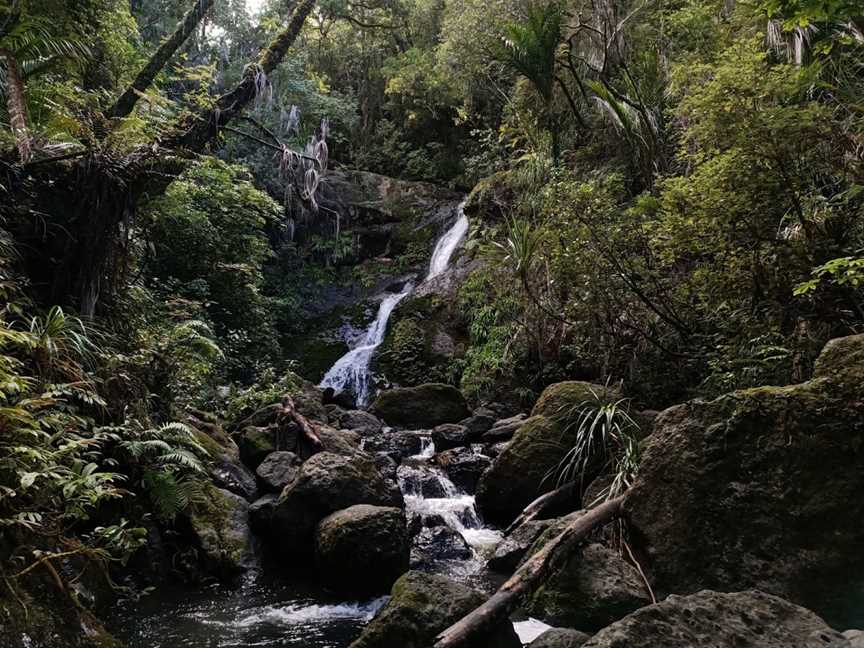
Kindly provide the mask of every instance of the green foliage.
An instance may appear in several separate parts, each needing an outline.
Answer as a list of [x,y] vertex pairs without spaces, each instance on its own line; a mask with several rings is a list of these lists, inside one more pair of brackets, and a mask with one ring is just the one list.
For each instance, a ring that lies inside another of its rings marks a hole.
[[812,278],[796,286],[794,292],[795,296],[802,296],[814,291],[825,282],[838,286],[846,286],[856,290],[864,285],[864,258],[842,257],[830,261],[812,270]]

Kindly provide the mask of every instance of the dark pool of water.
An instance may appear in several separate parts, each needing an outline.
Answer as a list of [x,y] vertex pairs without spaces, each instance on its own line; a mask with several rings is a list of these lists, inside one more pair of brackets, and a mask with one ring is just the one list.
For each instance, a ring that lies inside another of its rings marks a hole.
[[192,589],[162,587],[148,597],[136,602],[124,602],[104,617],[111,631],[132,648],[249,648],[256,647],[279,648],[344,648],[358,636],[363,627],[386,600],[348,601],[338,599],[315,587],[296,583],[282,583],[257,577],[234,589],[216,586]]

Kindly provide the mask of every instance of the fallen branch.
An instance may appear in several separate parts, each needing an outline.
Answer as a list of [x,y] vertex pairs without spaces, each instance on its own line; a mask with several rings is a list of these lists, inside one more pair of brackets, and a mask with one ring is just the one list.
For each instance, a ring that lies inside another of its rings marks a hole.
[[319,437],[310,422],[296,410],[293,400],[290,396],[286,395],[282,399],[281,408],[278,421],[281,423],[285,418],[295,423],[299,428],[304,438],[310,442],[313,447],[320,449],[323,445]]
[[507,616],[517,604],[522,595],[533,590],[554,565],[568,556],[573,548],[593,531],[600,528],[621,515],[623,495],[604,503],[571,522],[561,533],[551,540],[539,551],[526,561],[498,591],[487,601],[437,636],[434,648],[465,648],[478,645],[478,638]]
[[543,513],[560,505],[575,496],[579,491],[576,482],[572,482],[540,496],[523,509],[522,513],[510,524],[504,532],[504,535],[507,536],[524,523],[534,520]]

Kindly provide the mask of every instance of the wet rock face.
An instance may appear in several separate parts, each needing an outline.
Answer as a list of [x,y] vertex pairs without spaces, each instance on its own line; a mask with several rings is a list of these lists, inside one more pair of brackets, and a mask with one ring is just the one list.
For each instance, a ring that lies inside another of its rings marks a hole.
[[299,474],[301,461],[295,453],[287,451],[280,451],[269,454],[256,470],[257,475],[264,488],[270,492],[279,493]]
[[513,573],[531,546],[550,525],[550,521],[544,520],[525,522],[507,536],[495,549],[494,553],[487,563],[488,568],[500,573]]
[[249,505],[245,499],[229,491],[208,486],[200,500],[195,502],[184,512],[185,522],[191,530],[205,560],[204,567],[208,572],[227,578],[233,578],[250,566],[252,557],[252,545],[249,527]]
[[452,482],[462,490],[468,493],[474,493],[481,475],[491,464],[491,458],[485,455],[475,451],[471,448],[462,447],[445,451],[436,455],[435,461],[444,471]]
[[398,388],[382,392],[376,399],[371,408],[372,412],[391,425],[399,427],[417,429],[430,429],[445,423],[455,423],[466,418],[470,414],[464,397],[459,390],[449,385],[438,383],[430,383],[408,388]]
[[371,457],[365,453],[357,452],[352,455],[340,455],[328,452],[321,452],[308,459],[301,467],[299,475],[283,491],[273,509],[267,534],[285,547],[303,551],[310,549],[313,531],[318,522],[328,514],[357,504],[402,507],[402,496],[397,487],[382,476]]
[[315,542],[315,559],[318,572],[326,585],[337,591],[360,596],[386,594],[398,577],[408,570],[410,546],[404,513],[399,508],[356,505],[327,516],[317,526]]
[[481,438],[483,442],[492,443],[497,443],[510,440],[518,429],[526,419],[525,413],[521,413],[508,418],[496,421],[490,429],[482,434]]
[[694,401],[662,412],[648,441],[637,482],[624,504],[639,543],[647,553],[647,568],[659,593],[688,593],[707,587],[727,591],[755,587],[809,607],[840,628],[861,624],[864,598],[864,474],[864,335],[829,342],[817,363],[816,375],[810,382],[786,387],[763,387],[730,393],[710,402]]
[[755,590],[736,593],[720,593],[706,590],[689,596],[671,596],[660,603],[643,608],[600,631],[584,644],[584,648],[630,648],[634,646],[650,646],[654,648],[691,648],[695,646],[710,646],[744,648],[850,648],[849,642],[812,612],[782,599]]
[[[433,644],[436,635],[484,602],[485,598],[477,592],[446,577],[411,571],[401,577],[395,584],[391,592],[391,598],[375,618],[364,630],[358,639],[349,648],[426,648]],[[478,638],[477,646],[485,648],[521,648],[521,644],[509,620],[505,620],[489,636]]]
[[563,568],[546,580],[531,596],[526,602],[525,607],[528,613],[552,625],[569,627],[588,632],[594,632],[651,602],[637,570],[623,559],[618,553],[599,544],[591,544],[572,556]]
[[590,635],[576,630],[564,628],[552,628],[541,635],[529,644],[529,648],[580,648],[590,639]]
[[435,445],[436,450],[441,451],[468,445],[471,437],[467,427],[463,425],[450,423],[440,425],[434,428],[432,432],[432,439]]
[[341,413],[338,419],[339,426],[344,429],[355,430],[362,434],[367,434],[380,432],[383,426],[383,422],[372,414],[361,410],[352,410]]
[[367,452],[384,453],[397,461],[420,453],[423,443],[422,439],[426,435],[418,431],[384,431],[364,438],[364,448]]
[[[473,556],[472,551],[462,536],[454,529],[444,524],[442,519],[442,525],[423,526],[415,537],[411,551],[411,568],[428,568],[438,561],[455,560],[468,560]],[[422,521],[427,523],[428,518]]]

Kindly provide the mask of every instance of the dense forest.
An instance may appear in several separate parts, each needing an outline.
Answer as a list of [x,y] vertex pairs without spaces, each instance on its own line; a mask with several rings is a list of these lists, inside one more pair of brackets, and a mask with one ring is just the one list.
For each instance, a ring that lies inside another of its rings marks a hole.
[[864,302],[864,4],[853,0],[0,0],[0,644],[11,648],[237,646],[392,648],[515,647],[864,646],[864,605]]

